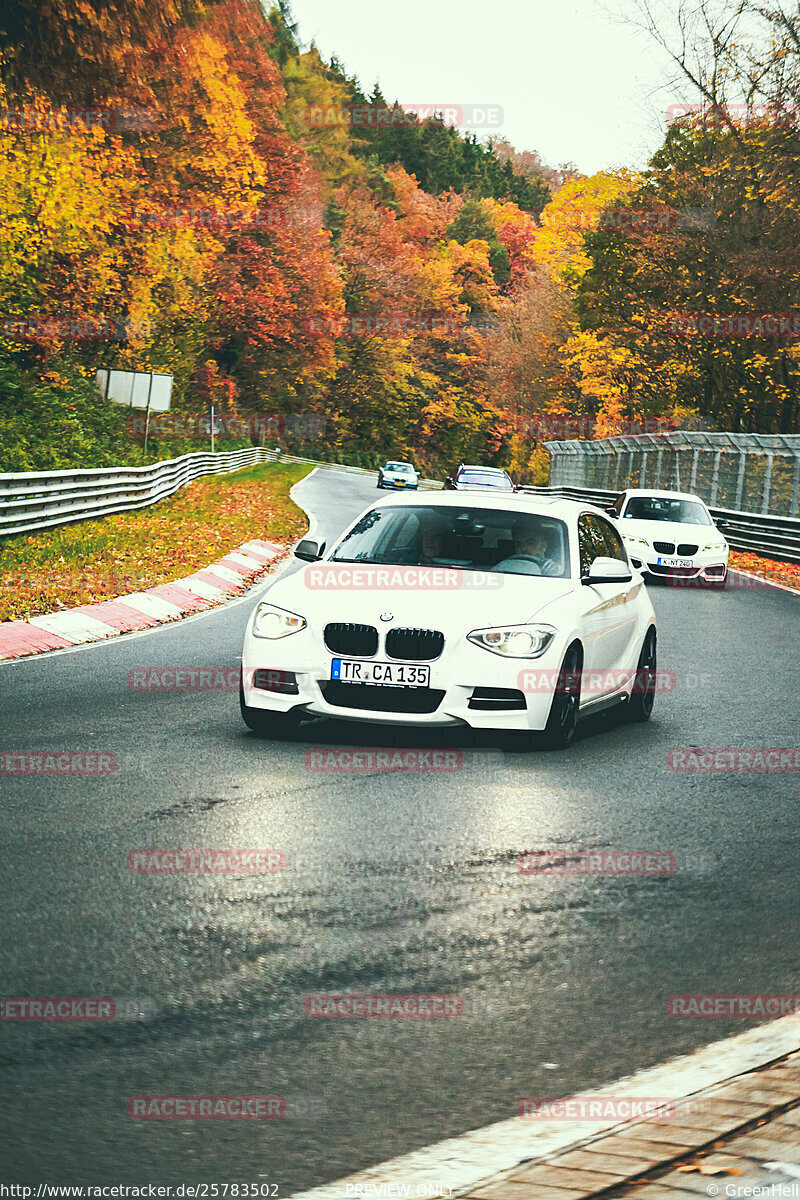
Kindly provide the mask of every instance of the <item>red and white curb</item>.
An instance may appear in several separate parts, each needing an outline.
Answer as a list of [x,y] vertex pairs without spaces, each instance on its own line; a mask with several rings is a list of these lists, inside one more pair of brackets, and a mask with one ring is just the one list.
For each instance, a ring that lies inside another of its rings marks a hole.
[[120,634],[154,627],[215,606],[243,590],[283,552],[282,546],[254,538],[215,563],[184,578],[110,600],[22,620],[0,623],[0,660],[7,660],[115,637]]
[[[288,1200],[346,1200],[355,1196],[383,1198],[457,1196],[498,1181],[512,1168],[589,1141],[632,1123],[617,1119],[585,1121],[537,1121],[532,1129],[531,1122],[517,1116],[404,1155],[324,1185],[294,1194]],[[603,1087],[590,1089],[592,1098],[635,1098],[658,1097],[680,1101],[702,1090],[727,1082],[733,1077],[758,1068],[796,1050],[800,1033],[800,1015],[790,1015],[705,1046],[696,1052],[641,1071]]]

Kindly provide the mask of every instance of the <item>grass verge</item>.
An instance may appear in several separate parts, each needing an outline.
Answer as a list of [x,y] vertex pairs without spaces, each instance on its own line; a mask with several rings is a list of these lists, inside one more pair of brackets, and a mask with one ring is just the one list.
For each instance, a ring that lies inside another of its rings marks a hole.
[[20,619],[108,599],[174,580],[207,566],[249,539],[262,538],[285,546],[307,529],[307,517],[289,498],[289,489],[312,469],[306,465],[277,463],[254,466],[227,475],[202,477],[151,508],[62,526],[53,530],[0,539],[0,620]]

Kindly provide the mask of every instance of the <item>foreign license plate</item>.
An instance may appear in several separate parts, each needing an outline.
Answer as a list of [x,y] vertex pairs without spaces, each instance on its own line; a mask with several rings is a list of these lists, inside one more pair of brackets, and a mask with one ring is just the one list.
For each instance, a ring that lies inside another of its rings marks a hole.
[[657,565],[680,568],[691,568],[694,564],[692,559],[664,557],[659,557],[657,561]]
[[352,683],[367,683],[403,687],[430,687],[430,666],[414,665],[373,661],[367,662],[333,658],[331,666],[331,680]]

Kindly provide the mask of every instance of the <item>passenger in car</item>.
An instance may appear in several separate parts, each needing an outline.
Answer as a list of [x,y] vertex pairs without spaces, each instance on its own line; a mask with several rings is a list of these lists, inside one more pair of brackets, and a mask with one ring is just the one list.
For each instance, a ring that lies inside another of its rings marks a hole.
[[494,569],[510,573],[517,573],[552,576],[562,575],[563,569],[563,561],[560,550],[554,543],[553,534],[541,524],[522,519],[513,524],[514,553],[496,564]]

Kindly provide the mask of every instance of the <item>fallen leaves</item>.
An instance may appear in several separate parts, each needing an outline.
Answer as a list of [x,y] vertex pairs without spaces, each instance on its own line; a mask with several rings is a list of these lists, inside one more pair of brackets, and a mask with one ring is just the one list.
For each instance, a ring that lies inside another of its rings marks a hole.
[[744,1173],[737,1165],[740,1160],[738,1157],[721,1153],[708,1155],[677,1167],[678,1172],[691,1173],[699,1173],[704,1176],[727,1175],[740,1175]]
[[735,551],[731,550],[729,558],[729,566],[734,569],[746,572],[800,590],[800,564],[778,561],[762,557],[754,553]]
[[30,536],[0,539],[0,621],[19,619],[83,605],[94,604],[171,581],[205,567],[253,537],[286,544],[304,531],[308,520],[289,498],[289,489],[310,470],[306,465],[267,464],[227,475],[202,478],[151,508],[68,525]]

